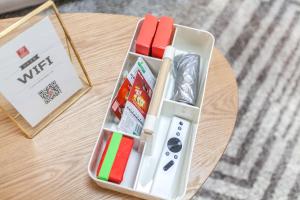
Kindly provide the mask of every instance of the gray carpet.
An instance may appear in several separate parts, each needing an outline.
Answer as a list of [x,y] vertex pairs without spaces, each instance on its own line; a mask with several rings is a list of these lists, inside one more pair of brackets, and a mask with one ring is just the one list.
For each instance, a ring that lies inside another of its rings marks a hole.
[[142,1],[138,0],[116,1],[86,0],[82,1],[59,1],[59,7],[62,12],[94,12],[117,13],[130,15],[143,16],[148,10],[156,15],[169,15],[174,17],[177,23],[211,31],[216,36],[216,45],[226,55],[227,59],[231,62],[237,77],[239,88],[239,114],[234,134],[226,152],[215,170],[203,186],[194,197],[194,199],[246,199],[253,200],[260,199],[264,200],[273,199],[300,199],[300,143],[299,139],[300,129],[300,51],[299,47],[300,41],[300,2],[290,0],[190,0],[162,1],[156,0]]

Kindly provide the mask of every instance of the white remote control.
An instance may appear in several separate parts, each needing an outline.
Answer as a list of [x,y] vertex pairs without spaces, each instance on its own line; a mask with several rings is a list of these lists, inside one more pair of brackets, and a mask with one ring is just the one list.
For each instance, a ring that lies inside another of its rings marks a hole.
[[170,198],[172,194],[173,187],[173,183],[176,181],[176,177],[179,176],[180,171],[178,170],[182,164],[185,150],[186,142],[190,125],[189,121],[182,119],[178,117],[173,117],[170,125],[165,143],[163,149],[154,179],[154,181],[151,189],[151,193],[160,197],[166,198]]

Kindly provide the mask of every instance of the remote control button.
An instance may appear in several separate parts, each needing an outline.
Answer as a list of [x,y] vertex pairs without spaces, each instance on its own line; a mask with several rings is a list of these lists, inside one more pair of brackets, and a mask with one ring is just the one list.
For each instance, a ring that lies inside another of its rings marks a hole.
[[181,120],[179,123],[182,127],[183,123]]
[[174,159],[177,159],[179,157],[176,155],[174,155]]
[[179,130],[183,129],[179,126],[178,129]]
[[165,156],[169,156],[170,153],[168,152],[164,153],[167,155]]
[[172,160],[170,161],[163,167],[164,171],[166,171],[171,167],[174,165],[174,161]]
[[180,132],[177,132],[176,135],[179,136],[180,136]]
[[182,148],[182,144],[181,140],[175,137],[171,138],[170,138],[167,143],[167,146],[168,148],[171,152],[175,153],[179,152]]

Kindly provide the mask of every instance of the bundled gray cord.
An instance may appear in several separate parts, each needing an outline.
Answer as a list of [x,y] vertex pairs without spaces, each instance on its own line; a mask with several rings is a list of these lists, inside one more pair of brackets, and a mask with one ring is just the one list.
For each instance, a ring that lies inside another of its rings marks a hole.
[[175,84],[174,91],[173,100],[180,102],[186,103],[191,105],[195,105],[197,100],[198,93],[199,87],[199,75],[201,62],[201,58],[200,55],[192,53],[187,53],[189,54],[183,54],[179,55],[174,58],[174,66]]

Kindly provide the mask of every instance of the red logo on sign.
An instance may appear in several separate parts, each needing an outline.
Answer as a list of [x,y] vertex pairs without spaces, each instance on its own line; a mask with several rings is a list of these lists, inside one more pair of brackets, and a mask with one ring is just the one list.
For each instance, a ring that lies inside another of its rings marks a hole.
[[17,51],[18,56],[21,58],[23,58],[29,54],[29,50],[24,46],[22,47],[18,50]]

